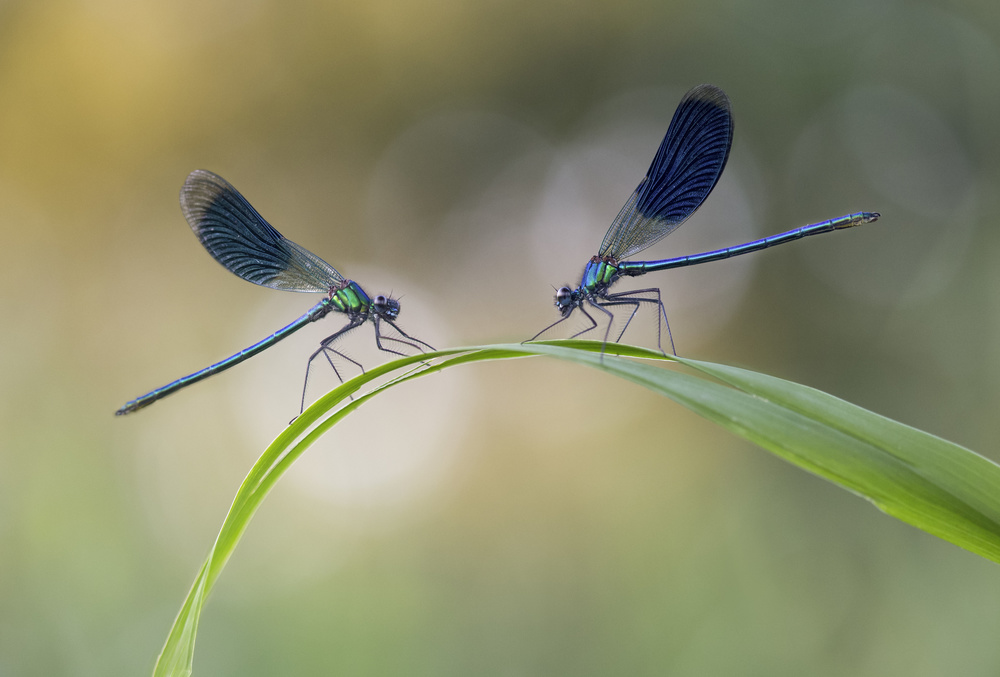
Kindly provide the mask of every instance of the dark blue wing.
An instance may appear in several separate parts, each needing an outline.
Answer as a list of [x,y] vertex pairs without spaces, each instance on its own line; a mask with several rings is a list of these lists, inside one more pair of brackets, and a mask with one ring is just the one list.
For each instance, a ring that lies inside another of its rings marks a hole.
[[244,197],[230,184],[221,177],[207,170],[195,170],[188,177],[181,191],[180,200],[183,213],[199,240],[212,256],[227,269],[242,278],[256,284],[282,290],[310,292],[327,292],[343,280],[342,276],[329,264],[300,246],[288,240],[263,219]]
[[705,83],[690,90],[678,105],[664,138],[645,177],[620,212],[607,233],[599,251],[599,256],[610,256],[618,260],[628,258],[663,238],[684,222],[704,201],[717,183],[728,159],[733,135],[733,120],[729,99],[720,88]]

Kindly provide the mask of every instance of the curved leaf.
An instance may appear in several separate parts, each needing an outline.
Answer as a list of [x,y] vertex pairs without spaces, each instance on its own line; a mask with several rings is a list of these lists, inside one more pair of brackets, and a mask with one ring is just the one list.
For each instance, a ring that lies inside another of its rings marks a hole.
[[[645,349],[619,344],[607,345],[608,353],[601,355],[601,341],[561,341],[454,348],[395,360],[350,380],[318,400],[276,438],[257,461],[240,488],[218,536],[177,617],[154,670],[154,675],[190,675],[199,618],[205,600],[261,502],[284,472],[317,439],[350,412],[384,390],[431,373],[470,362],[532,356],[548,356],[600,369],[648,388],[663,395],[790,462],[862,496],[887,513],[939,537],[996,562],[1000,562],[1000,466],[960,446],[873,413],[812,388],[738,368],[662,355]],[[350,400],[364,385],[395,373],[393,378]],[[663,368],[662,362],[679,362],[694,370],[694,374]]]

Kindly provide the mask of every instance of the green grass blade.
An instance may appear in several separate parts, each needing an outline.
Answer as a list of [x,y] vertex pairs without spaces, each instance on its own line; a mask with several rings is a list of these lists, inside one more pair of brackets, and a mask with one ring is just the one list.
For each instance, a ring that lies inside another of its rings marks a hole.
[[[642,348],[611,343],[603,356],[600,341],[548,341],[528,344],[506,344],[446,350],[394,360],[346,382],[314,403],[269,445],[243,482],[216,540],[177,617],[153,673],[157,676],[191,675],[197,626],[205,600],[260,504],[277,481],[304,451],[342,418],[384,390],[464,363],[542,355],[590,366],[651,389],[789,461],[870,500],[883,511],[926,531],[1000,563],[1000,466],[957,445],[883,417],[816,390],[776,378],[728,366],[664,356]],[[695,375],[666,368],[652,361],[677,361],[696,371]],[[385,376],[390,379],[359,395],[361,388]],[[641,362],[623,357],[648,358]]]
[[780,430],[769,433],[770,441],[753,440],[765,448],[870,500],[883,511],[926,531],[1000,563],[1000,468],[993,462],[965,448],[909,426],[884,417],[817,390],[770,376],[728,366],[682,359],[683,363],[788,412],[789,417],[823,429],[826,433],[823,443],[796,449],[785,443]]

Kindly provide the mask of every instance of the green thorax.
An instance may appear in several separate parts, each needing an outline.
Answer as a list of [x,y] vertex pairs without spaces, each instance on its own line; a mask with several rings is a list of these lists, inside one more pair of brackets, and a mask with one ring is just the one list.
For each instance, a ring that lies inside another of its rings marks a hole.
[[590,294],[602,291],[608,287],[618,277],[618,269],[617,262],[610,257],[602,258],[594,255],[585,267],[580,287],[580,290]]
[[332,292],[330,299],[331,304],[339,311],[350,314],[367,312],[371,305],[371,301],[367,294],[354,282],[349,280],[344,282],[344,286]]

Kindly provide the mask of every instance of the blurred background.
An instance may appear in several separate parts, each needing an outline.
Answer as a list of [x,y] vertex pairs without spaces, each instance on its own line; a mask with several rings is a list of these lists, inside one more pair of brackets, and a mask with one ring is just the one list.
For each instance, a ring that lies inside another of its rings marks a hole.
[[[204,167],[225,176],[285,235],[318,254],[370,291],[402,296],[401,326],[437,347],[523,340],[556,318],[552,287],[575,282],[617,212],[643,175],[684,91],[704,81],[720,85],[732,98],[737,127],[728,169],[708,202],[684,227],[646,253],[657,258],[718,248],[859,210],[881,211],[879,223],[724,262],[652,275],[634,282],[661,287],[679,354],[735,364],[808,384],[1000,459],[1000,275],[997,271],[1000,80],[1000,7],[993,1],[939,2],[757,0],[428,2],[6,0],[0,8],[0,319],[0,675],[147,675],[198,567],[251,463],[297,411],[306,357],[342,318],[324,320],[244,364],[124,419],[112,414],[125,401],[234,353],[303,314],[318,298],[255,287],[227,272],[203,251],[179,212],[177,193],[189,171]],[[1000,572],[995,565],[885,516],[859,498],[797,470],[656,395],[593,371],[533,359],[453,369],[377,397],[309,451],[266,501],[208,603],[197,646],[195,674],[214,675],[803,675],[984,675],[1000,671]],[[337,345],[368,366],[381,363],[368,325]],[[655,346],[655,325],[647,315],[630,328],[627,341]],[[325,373],[309,387],[312,400],[335,382]],[[576,317],[553,336],[586,326]]]

